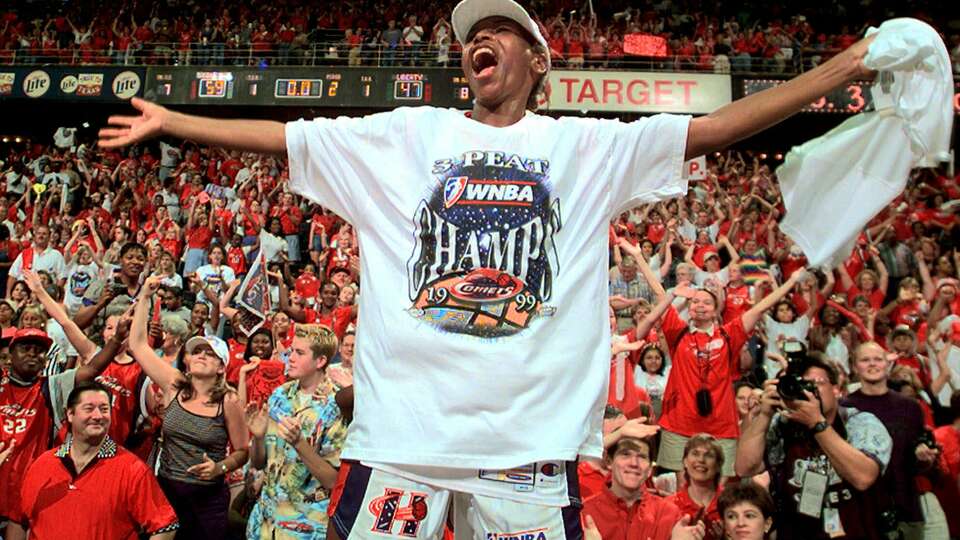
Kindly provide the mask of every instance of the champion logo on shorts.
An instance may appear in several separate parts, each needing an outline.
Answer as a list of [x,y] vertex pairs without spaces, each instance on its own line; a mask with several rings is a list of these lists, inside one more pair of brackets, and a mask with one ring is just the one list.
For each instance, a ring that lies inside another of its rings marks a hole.
[[546,533],[549,529],[549,527],[542,528],[534,529],[524,531],[501,533],[493,533],[489,532],[485,534],[486,540],[546,540]]

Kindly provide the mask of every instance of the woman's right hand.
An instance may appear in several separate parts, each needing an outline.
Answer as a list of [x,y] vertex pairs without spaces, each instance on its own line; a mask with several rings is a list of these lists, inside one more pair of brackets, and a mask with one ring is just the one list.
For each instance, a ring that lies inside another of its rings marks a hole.
[[99,131],[98,145],[105,148],[115,148],[129,145],[161,135],[164,122],[171,112],[166,108],[151,102],[138,98],[132,98],[131,105],[142,113],[138,116],[125,116],[113,115],[108,118],[109,127],[103,128]]

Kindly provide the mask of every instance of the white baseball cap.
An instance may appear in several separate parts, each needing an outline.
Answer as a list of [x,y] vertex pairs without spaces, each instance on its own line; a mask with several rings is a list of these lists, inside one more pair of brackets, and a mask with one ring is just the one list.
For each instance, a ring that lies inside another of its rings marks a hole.
[[228,364],[229,356],[229,350],[225,341],[215,336],[194,336],[186,342],[185,347],[187,354],[192,354],[197,346],[205,344],[210,346],[214,352],[224,365]]
[[461,44],[465,44],[468,34],[476,23],[488,17],[501,16],[513,20],[529,33],[547,52],[547,67],[550,68],[550,60],[549,47],[538,25],[523,7],[512,0],[462,0],[455,7],[452,13],[452,24],[455,35]]

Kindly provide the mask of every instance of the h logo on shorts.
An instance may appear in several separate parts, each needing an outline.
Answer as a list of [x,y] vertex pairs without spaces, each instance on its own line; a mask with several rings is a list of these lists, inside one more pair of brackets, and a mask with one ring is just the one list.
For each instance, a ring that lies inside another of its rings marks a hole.
[[428,507],[426,503],[427,493],[409,493],[409,505],[401,507],[401,500],[405,494],[404,490],[392,488],[386,488],[383,495],[371,500],[368,509],[374,516],[373,532],[389,535],[393,535],[394,524],[398,521],[403,524],[398,534],[407,537],[416,537],[421,523],[427,516]]

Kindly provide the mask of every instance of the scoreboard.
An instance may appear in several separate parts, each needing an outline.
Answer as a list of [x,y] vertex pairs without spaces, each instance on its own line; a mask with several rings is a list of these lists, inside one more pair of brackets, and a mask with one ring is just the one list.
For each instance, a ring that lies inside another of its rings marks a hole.
[[162,104],[181,104],[214,103],[228,105],[275,105],[327,107],[391,108],[402,106],[428,105],[466,109],[471,108],[473,99],[466,80],[459,68],[342,68],[327,67],[258,69],[245,67],[233,69],[221,67],[216,71],[202,71],[180,67],[168,68],[159,67],[148,70],[145,96]]

